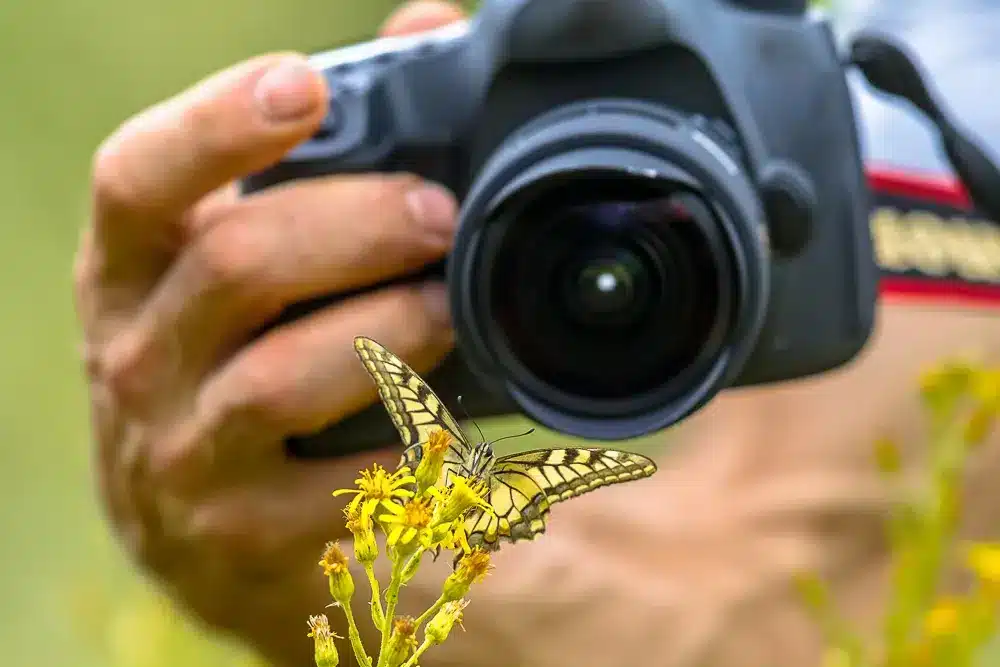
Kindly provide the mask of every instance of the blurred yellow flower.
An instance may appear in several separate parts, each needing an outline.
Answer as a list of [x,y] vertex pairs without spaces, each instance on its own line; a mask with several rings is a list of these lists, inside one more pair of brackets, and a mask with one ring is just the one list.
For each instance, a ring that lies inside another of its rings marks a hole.
[[968,567],[983,584],[987,584],[992,588],[1000,588],[1000,543],[979,543],[967,548],[966,561]]
[[415,479],[410,473],[409,469],[405,466],[392,473],[376,463],[371,470],[361,470],[361,476],[354,481],[358,489],[341,489],[333,492],[334,497],[347,494],[355,494],[354,498],[348,506],[347,511],[352,515],[359,513],[359,509],[362,514],[372,515],[379,505],[387,509],[394,505],[394,500],[402,501],[413,497],[414,493],[407,486],[415,483]]
[[961,616],[960,602],[954,598],[943,597],[936,601],[935,605],[927,614],[924,621],[924,630],[927,635],[937,638],[952,635],[959,629]]

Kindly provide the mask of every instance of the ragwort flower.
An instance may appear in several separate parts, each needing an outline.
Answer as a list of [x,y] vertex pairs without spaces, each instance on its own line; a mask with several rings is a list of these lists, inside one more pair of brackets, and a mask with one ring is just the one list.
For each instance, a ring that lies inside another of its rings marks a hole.
[[984,587],[995,593],[1000,592],[1000,544],[994,543],[979,543],[971,546],[967,552],[966,561],[969,568]]
[[450,524],[460,519],[471,509],[478,507],[488,512],[492,512],[492,507],[485,501],[485,485],[480,481],[470,482],[467,477],[455,476],[449,486],[443,491],[437,488],[431,488],[428,492],[438,500],[434,520],[434,524]]
[[445,641],[453,628],[456,624],[464,630],[462,623],[463,612],[469,603],[465,600],[454,600],[444,604],[434,617],[429,621],[425,629],[425,637],[431,644],[440,645]]
[[308,623],[310,630],[307,636],[314,639],[314,656],[317,667],[336,667],[339,663],[339,655],[334,638],[341,638],[331,630],[328,618],[324,615],[309,617]]
[[353,514],[349,508],[345,508],[346,528],[353,534],[355,557],[358,562],[364,565],[371,565],[378,558],[378,547],[373,528],[372,517],[363,511],[363,507],[359,506]]
[[493,568],[489,552],[478,548],[459,558],[456,568],[446,580],[443,586],[442,596],[445,601],[450,602],[460,600],[466,595],[473,584],[481,582]]
[[384,507],[389,511],[378,518],[387,531],[387,543],[395,548],[412,544],[421,544],[428,547],[433,539],[433,532],[430,527],[433,517],[433,502],[430,497],[412,498],[401,505],[396,503],[387,503]]
[[353,595],[355,590],[353,578],[349,570],[347,557],[337,542],[328,542],[322,558],[319,562],[329,580],[329,586],[331,595],[336,602],[343,604],[348,604]]
[[372,516],[378,506],[389,509],[397,504],[393,501],[404,501],[414,496],[414,492],[406,487],[415,483],[415,479],[408,468],[404,466],[392,473],[376,463],[371,471],[367,470],[362,471],[360,477],[354,480],[359,489],[341,489],[333,492],[334,497],[347,494],[355,494],[354,498],[348,506],[347,510],[351,515],[358,514]]
[[421,459],[415,472],[415,477],[420,493],[437,485],[443,468],[445,456],[451,444],[452,436],[442,429],[436,429],[429,434],[428,440],[424,445]]

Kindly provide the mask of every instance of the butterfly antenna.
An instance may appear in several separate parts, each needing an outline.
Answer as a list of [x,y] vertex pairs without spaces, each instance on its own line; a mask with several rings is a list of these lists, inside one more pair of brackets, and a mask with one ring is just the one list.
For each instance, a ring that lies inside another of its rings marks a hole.
[[457,401],[462,410],[466,418],[473,423],[477,430],[479,434],[481,441],[485,442],[485,437],[480,427],[477,422],[473,419],[466,409],[463,402],[463,398],[460,394],[457,398]]
[[504,436],[495,440],[490,443],[491,445],[504,440],[509,439],[523,437],[529,435],[533,433],[535,429],[531,428],[523,433]]

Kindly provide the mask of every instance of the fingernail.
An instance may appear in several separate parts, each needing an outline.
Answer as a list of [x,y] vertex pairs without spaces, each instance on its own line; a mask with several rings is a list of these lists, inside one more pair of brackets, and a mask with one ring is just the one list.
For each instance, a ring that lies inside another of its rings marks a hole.
[[272,122],[286,122],[298,120],[308,115],[315,110],[319,97],[316,93],[316,73],[305,60],[298,59],[283,62],[277,65],[264,74],[258,81],[254,92],[257,105],[263,115]]
[[425,307],[428,314],[434,323],[442,327],[450,327],[451,323],[451,318],[450,305],[448,297],[446,285],[440,282],[430,282],[424,284],[421,288],[421,292],[425,302]]
[[409,193],[407,197],[407,203],[414,220],[430,232],[450,237],[454,232],[456,220],[457,206],[454,197],[448,190],[441,186],[433,183],[425,183]]

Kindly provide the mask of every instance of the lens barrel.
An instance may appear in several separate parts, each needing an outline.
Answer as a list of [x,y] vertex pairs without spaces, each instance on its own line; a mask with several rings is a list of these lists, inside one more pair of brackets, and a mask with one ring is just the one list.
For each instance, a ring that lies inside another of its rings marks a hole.
[[526,126],[493,154],[466,198],[456,244],[449,266],[449,283],[459,345],[471,369],[488,384],[508,393],[529,416],[547,427],[582,437],[613,440],[640,436],[677,422],[712,398],[737,373],[756,342],[766,308],[768,265],[759,206],[752,187],[727,152],[682,117],[642,103],[610,101],[579,104],[552,111]]

